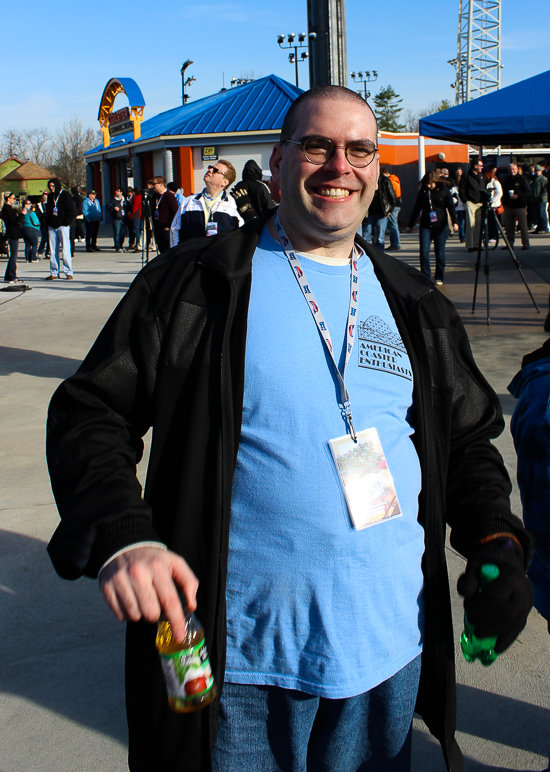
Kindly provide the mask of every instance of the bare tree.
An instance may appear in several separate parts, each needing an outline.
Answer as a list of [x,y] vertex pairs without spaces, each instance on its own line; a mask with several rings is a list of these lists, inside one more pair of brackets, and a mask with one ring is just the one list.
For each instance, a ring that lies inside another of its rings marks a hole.
[[450,100],[444,99],[439,102],[435,100],[419,111],[416,111],[409,108],[404,109],[402,119],[405,121],[406,131],[411,132],[419,132],[419,120],[422,118],[447,109],[451,107]]
[[85,186],[86,174],[85,153],[101,142],[99,133],[90,128],[84,129],[81,121],[76,117],[64,124],[62,129],[58,131],[55,141],[54,160],[51,166],[58,177],[68,186]]
[[19,158],[19,160],[24,161],[28,160],[27,156],[28,152],[28,144],[25,132],[17,129],[7,129],[2,136],[1,149],[1,153],[2,161],[12,156]]
[[419,122],[419,115],[418,111],[415,111],[410,108],[405,108],[403,112],[402,118],[404,122],[406,132],[418,132]]
[[47,128],[42,127],[29,130],[26,135],[28,160],[32,161],[38,165],[47,168],[52,164],[54,147],[54,138]]

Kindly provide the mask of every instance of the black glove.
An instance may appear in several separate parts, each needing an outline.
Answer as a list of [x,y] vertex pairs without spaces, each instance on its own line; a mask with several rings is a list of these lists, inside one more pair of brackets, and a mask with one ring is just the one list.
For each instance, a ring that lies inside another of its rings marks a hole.
[[[472,553],[467,563],[465,573],[460,576],[457,585],[458,593],[464,597],[464,607],[469,622],[474,628],[476,637],[481,638],[497,636],[495,652],[500,653],[510,646],[525,626],[528,615],[533,605],[533,593],[531,584],[525,572],[521,550],[517,544],[510,539],[504,537],[489,543]],[[497,565],[500,572],[499,577],[480,589],[480,568],[487,563]]]
[[239,213],[246,222],[256,216],[256,214],[246,190],[242,189],[235,189],[231,191],[231,196],[235,199]]

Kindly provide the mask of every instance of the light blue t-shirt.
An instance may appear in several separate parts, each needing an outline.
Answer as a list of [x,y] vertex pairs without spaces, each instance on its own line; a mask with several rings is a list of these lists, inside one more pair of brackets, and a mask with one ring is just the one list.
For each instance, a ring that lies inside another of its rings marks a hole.
[[[333,367],[315,323],[281,246],[264,230],[254,257],[246,348],[243,422],[233,489],[227,585],[228,641],[226,676],[227,682],[274,685],[335,699],[363,693],[395,674],[422,651],[423,621],[421,558],[424,550],[423,528],[417,523],[420,469],[407,418],[412,399],[412,375],[409,361],[394,320],[369,259],[364,254],[359,261],[359,301],[357,335],[345,376],[357,431],[376,426],[403,514],[360,531],[354,530],[327,441],[348,433],[338,406],[339,390]],[[301,265],[327,323],[336,353],[344,348],[350,289],[350,267],[320,264],[300,255]]]

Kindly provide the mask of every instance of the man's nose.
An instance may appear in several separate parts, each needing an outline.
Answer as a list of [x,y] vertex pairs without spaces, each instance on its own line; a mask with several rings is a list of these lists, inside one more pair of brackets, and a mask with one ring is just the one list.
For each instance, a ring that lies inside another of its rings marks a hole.
[[334,153],[332,157],[324,164],[324,168],[339,174],[349,172],[352,168],[346,156],[345,146],[335,146]]

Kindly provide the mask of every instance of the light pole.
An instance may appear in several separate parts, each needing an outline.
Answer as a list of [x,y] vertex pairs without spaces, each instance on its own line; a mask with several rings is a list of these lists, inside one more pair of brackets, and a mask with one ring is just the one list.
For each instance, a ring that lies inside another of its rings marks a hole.
[[[282,49],[293,49],[294,53],[289,53],[289,61],[291,64],[295,64],[295,70],[296,86],[299,87],[299,79],[298,64],[303,62],[307,59],[309,55],[308,51],[303,51],[300,57],[298,57],[298,49],[308,47],[308,43],[306,41],[306,33],[299,33],[297,42],[295,33],[289,33],[285,39],[285,35],[279,35],[277,38],[277,42]],[[289,45],[283,45],[286,39]],[[315,36],[315,32],[309,37]]]
[[189,97],[185,92],[186,87],[191,85],[196,79],[194,76],[190,77],[185,80],[185,70],[194,63],[188,59],[183,64],[181,69],[182,83],[182,104],[185,105]]
[[355,83],[363,83],[363,90],[356,92],[360,95],[362,95],[366,102],[371,95],[371,92],[367,88],[366,84],[372,82],[376,81],[378,76],[378,72],[373,70],[374,71],[359,71],[357,72],[353,71],[349,73]]

